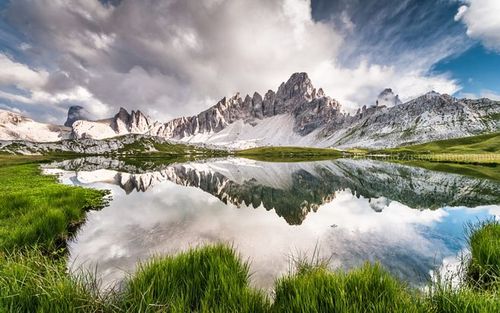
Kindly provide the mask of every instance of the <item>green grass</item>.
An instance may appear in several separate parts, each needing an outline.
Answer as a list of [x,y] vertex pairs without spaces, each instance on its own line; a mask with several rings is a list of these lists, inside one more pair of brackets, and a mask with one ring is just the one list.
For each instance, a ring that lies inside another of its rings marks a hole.
[[437,287],[426,296],[425,303],[428,309],[421,312],[450,313],[483,313],[500,312],[500,293],[496,291],[478,291],[470,288],[464,287],[458,289],[454,289],[449,286],[443,285]]
[[452,139],[435,141],[418,145],[406,146],[390,149],[383,150],[384,152],[395,153],[436,153],[469,154],[496,153],[500,153],[500,133],[494,133],[490,134],[487,134],[475,136]]
[[168,312],[269,312],[270,302],[268,298],[263,292],[249,287],[248,265],[243,263],[232,248],[222,245],[215,245],[187,251],[174,257],[156,258],[142,265],[126,284],[125,289],[104,293],[98,291],[98,283],[90,273],[77,277],[72,277],[67,274],[64,259],[54,259],[35,248],[0,256],[0,312]]
[[116,153],[121,154],[144,155],[149,157],[157,155],[158,156],[170,156],[174,157],[185,156],[202,156],[206,157],[221,156],[225,156],[229,154],[226,150],[221,150],[211,149],[199,146],[185,144],[166,142],[159,142],[152,138],[144,138],[140,138],[128,144],[124,144],[124,147],[116,151]]
[[422,300],[403,284],[395,279],[378,265],[367,264],[348,273],[340,272],[332,272],[322,266],[299,269],[298,273],[278,280],[275,289],[276,296],[273,308],[275,312],[400,312],[423,312]]
[[275,162],[299,162],[315,160],[322,160],[338,158],[343,156],[342,152],[338,150],[327,148],[297,147],[259,147],[237,151],[234,153],[236,156],[248,158],[257,160]]
[[173,257],[156,258],[142,265],[127,283],[127,286],[121,296],[122,302],[122,308],[130,312],[156,312],[164,310],[171,312],[267,312],[269,307],[269,301],[263,293],[249,287],[249,275],[248,264],[242,262],[233,249],[223,245],[214,245],[195,250],[190,250]]
[[485,165],[486,164],[500,164],[500,133],[496,133],[488,134],[452,139],[436,141],[417,145],[403,146],[395,148],[368,151],[362,152],[357,153],[366,156],[378,157],[384,155],[399,161],[424,161],[448,163]]
[[76,278],[71,277],[66,270],[66,259],[48,254],[45,248],[32,246],[28,249],[16,250],[8,253],[0,254],[0,312],[24,312],[28,313],[39,312],[55,313],[60,312],[112,312],[117,310],[113,306],[112,294],[105,296],[97,292],[96,282],[92,280],[92,274]]
[[85,218],[85,210],[104,205],[103,197],[107,192],[63,185],[58,183],[56,177],[43,175],[37,163],[20,164],[12,165],[17,162],[34,162],[25,158],[20,159],[9,157],[6,162],[2,159],[0,167],[0,249],[7,249],[17,247],[22,247],[28,244],[38,243],[47,246],[53,247],[59,243],[64,243],[71,230]]
[[500,153],[500,133],[495,133],[491,134],[481,135],[454,139],[440,140],[412,146],[407,146],[391,149],[387,149],[386,151],[396,152],[441,153]]
[[499,289],[480,290],[466,286],[458,289],[452,289],[445,283],[433,285],[430,292],[412,289],[392,276],[378,264],[368,264],[348,272],[338,271],[332,272],[322,265],[299,266],[296,271],[276,281],[272,300],[261,291],[249,286],[248,264],[243,262],[232,248],[219,244],[186,251],[177,255],[153,259],[139,266],[138,270],[125,283],[123,289],[104,294],[98,291],[98,284],[92,275],[87,274],[79,277],[72,277],[67,274],[64,259],[50,257],[33,247],[29,250],[0,255],[0,312],[271,312],[465,312],[497,312],[500,307],[500,296]]
[[271,297],[249,285],[249,265],[241,259],[233,248],[219,244],[202,247],[171,256],[153,258],[144,264],[124,282],[123,288],[107,293],[100,292],[94,275],[89,272],[74,278],[67,271],[65,257],[60,252],[58,242],[68,237],[75,225],[84,220],[86,208],[103,205],[104,192],[57,184],[55,177],[41,175],[38,165],[39,159],[1,157],[0,178],[2,182],[0,197],[0,312],[296,312],[498,312],[500,308],[500,223],[492,221],[474,225],[468,234],[471,257],[466,262],[466,282],[460,289],[451,289],[446,281],[432,285],[429,292],[412,289],[392,276],[378,264],[367,264],[350,272],[330,271],[321,262],[311,263],[298,262],[296,270],[288,275],[277,280]]
[[478,287],[482,289],[500,289],[500,222],[496,221],[489,221],[469,226],[469,233],[468,238],[471,255],[467,270],[467,276],[473,287]]

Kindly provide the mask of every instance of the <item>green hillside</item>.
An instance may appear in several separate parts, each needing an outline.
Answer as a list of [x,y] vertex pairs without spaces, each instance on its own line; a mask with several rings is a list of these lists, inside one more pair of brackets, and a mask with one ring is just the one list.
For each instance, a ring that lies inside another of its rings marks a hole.
[[384,152],[395,153],[468,153],[476,154],[479,153],[500,153],[500,132],[482,135],[437,141],[416,145],[408,146],[404,146],[396,148],[383,150]]

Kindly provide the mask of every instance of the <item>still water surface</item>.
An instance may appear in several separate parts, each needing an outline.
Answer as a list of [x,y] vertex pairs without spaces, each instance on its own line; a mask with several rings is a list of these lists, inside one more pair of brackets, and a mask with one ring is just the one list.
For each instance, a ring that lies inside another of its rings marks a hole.
[[252,274],[251,281],[255,287],[270,288],[276,278],[290,271],[291,258],[299,256],[310,256],[317,250],[321,258],[328,259],[331,268],[347,269],[358,266],[367,261],[377,261],[394,274],[413,285],[423,285],[429,279],[432,272],[455,259],[464,250],[464,223],[500,216],[500,182],[439,172],[413,167],[371,160],[342,159],[327,161],[292,163],[272,163],[233,158],[154,166],[146,162],[143,166],[99,157],[73,160],[53,164],[45,171],[60,174],[62,183],[111,190],[112,202],[102,210],[89,212],[85,223],[69,243],[69,263],[73,269],[96,271],[104,287],[120,283],[127,273],[133,273],[139,261],[143,261],[154,255],[173,254],[188,248],[215,242],[225,242],[233,245],[245,260],[250,261]]

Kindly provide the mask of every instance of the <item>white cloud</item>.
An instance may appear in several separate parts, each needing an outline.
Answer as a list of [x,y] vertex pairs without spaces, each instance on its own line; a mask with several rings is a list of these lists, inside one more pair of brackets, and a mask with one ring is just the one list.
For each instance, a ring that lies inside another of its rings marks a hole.
[[485,89],[480,91],[482,92],[480,93],[482,98],[488,98],[494,100],[500,101],[500,94],[497,92],[490,90]]
[[500,101],[500,94],[497,92],[491,90],[485,89],[483,89],[478,92],[480,93],[460,93],[460,95],[458,96],[471,99],[487,98],[493,100]]
[[19,88],[32,89],[37,89],[41,87],[46,81],[49,74],[45,71],[39,71],[30,68],[26,65],[21,63],[16,62],[10,58],[6,55],[0,53],[0,68],[2,69],[0,72],[0,85],[13,85]]
[[455,17],[455,20],[463,22],[467,27],[467,35],[472,38],[480,40],[486,47],[500,52],[500,1],[496,0],[467,0],[465,5],[460,7]]
[[[346,48],[342,34],[329,23],[314,21],[311,16],[310,0],[201,1],[195,0],[175,1],[138,1],[124,0],[117,7],[101,5],[97,0],[76,0],[69,4],[64,1],[37,1],[19,0],[11,3],[7,10],[9,23],[33,40],[31,50],[38,49],[40,59],[52,62],[51,68],[57,68],[57,73],[50,73],[43,91],[53,99],[61,99],[58,94],[66,95],[80,88],[88,93],[82,100],[94,107],[88,109],[99,115],[110,114],[121,106],[131,109],[140,109],[160,120],[197,113],[224,96],[240,91],[244,94],[275,89],[294,72],[305,71],[309,73],[316,87],[324,87],[329,95],[353,108],[372,103],[382,88],[393,87],[404,100],[433,89],[439,92],[452,93],[459,89],[456,83],[446,76],[427,75],[429,61],[418,62],[419,57],[392,65],[381,65],[364,62],[348,68],[338,62],[338,53]],[[343,23],[349,24],[348,16],[343,16]],[[66,100],[79,100],[72,96],[66,96]],[[441,52],[427,54],[442,56]]]
[[[0,90],[0,99],[6,100],[10,102],[19,103],[40,109],[45,109],[49,110],[62,103],[71,102],[79,102],[84,103],[91,112],[97,115],[109,114],[107,106],[94,97],[88,90],[80,86],[71,86],[69,89],[52,92],[45,90],[50,80],[50,75],[46,70],[40,69],[33,69],[24,64],[15,61],[4,54],[0,54],[0,68],[3,68],[0,72],[0,86],[14,86],[18,90],[12,91]],[[28,115],[32,115],[29,110],[22,110]],[[5,107],[12,107],[11,105],[1,104]],[[52,117],[52,121],[57,120]]]
[[384,88],[391,87],[396,91],[400,93],[400,98],[405,101],[423,94],[429,91],[434,90],[443,93],[452,94],[459,90],[460,86],[446,75],[438,75],[430,76],[426,75],[424,71],[416,69],[404,71],[394,66],[383,66],[375,64],[369,64],[366,62],[362,62],[357,68],[352,69],[342,68],[330,63],[326,63],[316,71],[312,72],[312,79],[321,83],[327,93],[335,96],[352,109],[364,104],[369,105],[374,103],[376,99],[375,96]]

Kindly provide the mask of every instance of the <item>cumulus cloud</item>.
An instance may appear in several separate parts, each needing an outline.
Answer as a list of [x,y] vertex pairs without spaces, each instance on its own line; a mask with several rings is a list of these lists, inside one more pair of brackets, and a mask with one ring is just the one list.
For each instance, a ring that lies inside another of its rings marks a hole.
[[460,7],[455,17],[455,21],[461,21],[467,26],[467,35],[472,38],[480,40],[486,47],[500,52],[500,20],[499,16],[500,12],[500,1],[496,0],[466,0],[464,5]]
[[[196,0],[142,1],[123,0],[114,6],[95,0],[43,0],[39,1],[17,0],[10,3],[5,12],[9,24],[28,38],[30,48],[21,52],[38,64],[45,64],[46,70],[37,71],[34,77],[43,76],[43,82],[30,77],[31,84],[37,82],[38,86],[28,86],[26,81],[23,87],[31,92],[31,96],[20,96],[32,103],[41,101],[62,109],[75,102],[85,105],[94,115],[103,117],[117,111],[120,106],[132,109],[139,109],[161,120],[197,113],[223,97],[239,91],[243,93],[263,92],[274,89],[294,72],[307,71],[317,87],[323,87],[328,94],[353,108],[372,103],[379,92],[386,87],[394,87],[404,100],[432,89],[451,94],[460,88],[450,77],[427,74],[429,62],[399,62],[395,64],[379,64],[367,59],[347,68],[339,56],[347,47],[344,33],[331,23],[312,19],[310,0],[200,1]],[[358,26],[343,12],[342,23],[352,31]],[[18,94],[8,96],[1,94],[10,101],[18,101]],[[16,83],[14,78],[1,84]]]
[[0,72],[0,85],[13,85],[19,88],[28,89],[39,89],[46,81],[49,74],[45,71],[38,71],[30,68],[24,64],[16,62],[4,54],[0,54],[0,68],[2,69]]

